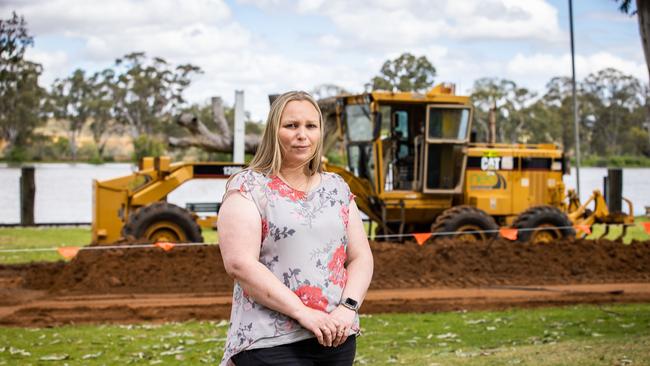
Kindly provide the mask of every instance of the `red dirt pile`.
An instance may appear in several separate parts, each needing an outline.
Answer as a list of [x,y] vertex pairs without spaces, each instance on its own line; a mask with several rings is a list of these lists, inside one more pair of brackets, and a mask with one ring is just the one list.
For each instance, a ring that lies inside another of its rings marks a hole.
[[636,242],[630,245],[604,240],[595,241],[585,240],[556,242],[551,244],[523,244],[500,240],[500,241],[477,243],[461,243],[449,241],[424,246],[391,244],[373,245],[375,264],[374,288],[426,287],[471,287],[509,285],[577,284],[625,282],[646,282],[650,280],[650,242]]
[[[545,245],[523,244],[497,240],[492,242],[478,243],[437,242],[420,247],[413,243],[371,243],[375,261],[375,274],[370,288],[378,289],[432,287],[464,287],[632,282],[650,282],[650,241],[628,245],[604,240],[596,241],[583,240],[559,242]],[[31,289],[47,289],[56,293],[150,293],[231,292],[232,281],[224,271],[221,257],[217,246],[177,247],[168,252],[155,248],[143,248],[80,251],[76,258],[68,263],[38,263],[14,266],[0,266],[0,278],[20,277],[20,287]]]

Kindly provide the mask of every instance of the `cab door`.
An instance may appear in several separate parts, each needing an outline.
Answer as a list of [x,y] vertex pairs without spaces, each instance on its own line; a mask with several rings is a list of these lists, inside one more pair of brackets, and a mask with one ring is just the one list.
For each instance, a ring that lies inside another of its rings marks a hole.
[[430,193],[449,194],[462,193],[465,171],[467,163],[467,150],[471,128],[472,109],[468,106],[460,105],[441,105],[436,104],[427,106],[425,133],[423,179],[422,185],[424,193]]

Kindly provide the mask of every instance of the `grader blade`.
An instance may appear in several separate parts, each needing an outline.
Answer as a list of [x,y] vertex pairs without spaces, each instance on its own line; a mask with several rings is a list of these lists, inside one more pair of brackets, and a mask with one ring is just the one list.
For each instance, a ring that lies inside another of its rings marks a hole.
[[[628,225],[624,224],[605,224],[605,229],[602,235],[600,235],[598,239],[605,239],[613,241],[620,241],[625,237],[627,233],[627,229]],[[619,233],[617,234],[613,237],[610,236],[610,233],[613,232],[612,228],[615,230],[619,228],[620,227],[621,228]]]
[[[627,213],[623,212],[610,212],[604,196],[599,190],[594,190],[591,196],[584,204],[580,204],[574,191],[569,189],[568,195],[569,203],[568,207],[573,210],[568,213],[568,217],[576,227],[585,226],[590,226],[594,224],[602,224],[605,230],[596,239],[606,239],[616,241],[621,240],[627,235],[627,227],[634,224],[634,218],[633,214],[634,210],[632,202],[628,199],[623,197],[623,201],[627,203],[628,209]],[[609,238],[611,226],[621,227],[620,234],[613,238]],[[578,231],[577,237],[586,237],[582,231]],[[593,203],[592,210],[588,207]]]

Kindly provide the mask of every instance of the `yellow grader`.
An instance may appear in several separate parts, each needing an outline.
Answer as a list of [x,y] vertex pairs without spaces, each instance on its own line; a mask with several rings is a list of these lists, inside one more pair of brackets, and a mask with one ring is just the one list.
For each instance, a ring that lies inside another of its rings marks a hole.
[[[345,95],[320,100],[325,122],[324,150],[339,149],[347,163],[344,167],[326,162],[326,170],[338,173],[347,181],[357,198],[357,205],[376,225],[377,234],[400,238],[409,233],[430,232],[464,240],[483,240],[497,235],[499,228],[505,226],[519,229],[518,241],[548,242],[561,238],[585,234],[573,228],[596,223],[627,224],[634,222],[632,204],[628,200],[629,214],[610,213],[602,195],[598,190],[582,205],[574,191],[566,192],[562,177],[568,172],[568,165],[562,151],[554,144],[493,144],[472,142],[472,107],[469,97],[455,95],[452,86],[438,85],[425,94],[377,91],[356,95]],[[225,178],[242,169],[242,165],[225,163],[171,163],[168,157],[144,159],[140,170],[132,175],[94,183],[93,242],[97,244],[112,243],[124,238],[145,241],[202,242],[200,227],[213,227],[217,215],[201,219],[195,212],[167,203],[166,196],[184,182],[196,178]],[[210,207],[217,214],[216,202],[199,204]],[[204,211],[206,207],[199,207],[194,211]]]

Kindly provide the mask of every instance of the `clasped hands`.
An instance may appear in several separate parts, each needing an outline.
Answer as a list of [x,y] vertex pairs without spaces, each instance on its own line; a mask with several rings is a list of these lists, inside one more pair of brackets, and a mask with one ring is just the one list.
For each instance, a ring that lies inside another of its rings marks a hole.
[[346,341],[350,330],[353,329],[356,312],[341,305],[340,305],[330,313],[327,313],[322,311],[313,309],[305,306],[303,310],[296,319],[303,327],[314,333],[320,345],[328,347],[337,347]]

